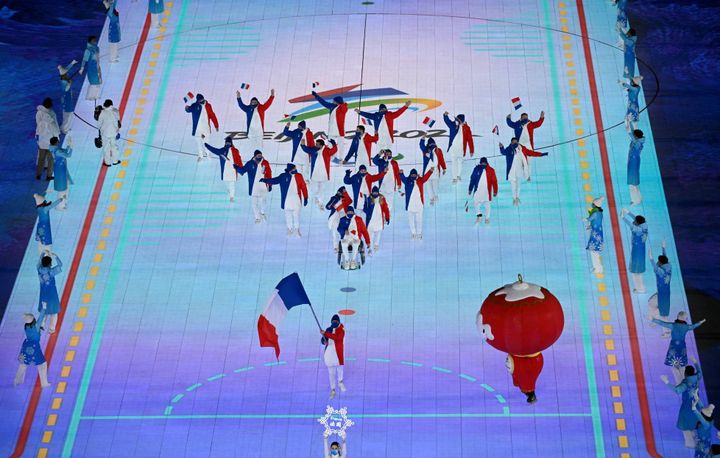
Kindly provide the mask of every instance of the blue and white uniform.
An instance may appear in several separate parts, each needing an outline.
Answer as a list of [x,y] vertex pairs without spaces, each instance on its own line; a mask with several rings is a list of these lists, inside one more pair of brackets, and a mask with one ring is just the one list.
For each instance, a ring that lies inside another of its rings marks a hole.
[[37,207],[37,211],[38,219],[35,238],[39,244],[39,253],[48,252],[52,250],[52,235],[50,217],[50,210],[56,207],[61,203],[61,198],[53,202],[47,202],[40,194],[35,194],[35,199]]
[[637,224],[634,221],[636,217],[633,213],[629,212],[622,220],[627,224],[631,231],[631,252],[629,269],[632,274],[635,285],[634,292],[639,293],[645,293],[645,288],[642,274],[646,271],[646,244],[648,236],[648,230],[647,223]]
[[[670,310],[670,286],[672,274],[672,268],[670,263],[660,264],[653,259],[651,262],[656,278],[657,292],[657,299],[658,313],[660,317],[668,317]],[[667,257],[666,250],[663,246],[662,255]]]
[[86,49],[84,52],[81,66],[80,73],[87,71],[87,76],[89,85],[86,94],[86,100],[97,100],[100,96],[100,92],[102,84],[102,76],[99,61],[100,51],[98,45],[91,43],[87,43]]
[[65,210],[67,207],[67,202],[69,190],[69,183],[72,183],[67,164],[67,159],[72,156],[72,148],[63,148],[59,145],[50,145],[49,149],[54,159],[54,189],[58,194],[58,198],[64,198],[57,210]]
[[630,142],[628,154],[627,173],[627,183],[629,187],[632,205],[638,205],[642,200],[642,196],[639,189],[640,179],[640,175],[641,153],[643,149],[645,140],[645,137],[636,138],[633,133],[630,133]]

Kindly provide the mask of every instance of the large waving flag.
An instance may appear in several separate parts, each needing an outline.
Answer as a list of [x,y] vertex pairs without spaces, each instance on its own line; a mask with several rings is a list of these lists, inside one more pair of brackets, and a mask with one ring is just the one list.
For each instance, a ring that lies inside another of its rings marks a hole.
[[285,318],[289,309],[296,306],[310,303],[304,288],[297,273],[293,273],[280,281],[271,295],[258,321],[258,334],[261,347],[274,347],[277,359],[279,357],[280,351],[278,335],[278,330]]

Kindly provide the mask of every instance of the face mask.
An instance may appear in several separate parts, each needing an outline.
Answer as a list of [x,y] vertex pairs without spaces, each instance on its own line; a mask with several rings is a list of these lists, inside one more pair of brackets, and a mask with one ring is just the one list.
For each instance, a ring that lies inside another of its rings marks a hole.
[[339,451],[337,450],[331,450],[331,455],[335,456],[339,456]]
[[[331,325],[333,328],[337,328],[338,327],[340,323],[336,321],[333,321],[331,324]],[[350,215],[349,213],[349,216],[353,216],[355,215],[351,213]]]
[[372,194],[373,199],[374,198],[378,198],[379,196],[379,194]]
[[256,156],[255,161],[258,163],[262,162],[263,158],[261,157],[257,157]]

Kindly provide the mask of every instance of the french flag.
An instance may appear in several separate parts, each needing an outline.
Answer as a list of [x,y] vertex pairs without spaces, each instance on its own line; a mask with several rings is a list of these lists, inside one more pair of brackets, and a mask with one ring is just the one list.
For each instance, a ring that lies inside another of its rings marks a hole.
[[426,116],[423,120],[422,123],[426,125],[431,128],[434,126],[435,122],[435,120],[431,119],[432,118]]
[[250,84],[248,83],[242,83],[241,85],[241,89],[248,90],[249,90],[250,86]]
[[289,310],[296,306],[310,303],[304,288],[297,273],[293,273],[280,281],[271,295],[258,321],[258,331],[260,347],[273,347],[277,358],[279,359],[280,349],[278,335],[277,331],[282,324]]
[[498,125],[495,125],[493,129],[492,128],[492,133],[496,135],[499,135],[499,130]]
[[512,98],[511,101],[513,105],[515,110],[519,110],[522,107],[521,102],[519,97],[514,97],[516,98]]

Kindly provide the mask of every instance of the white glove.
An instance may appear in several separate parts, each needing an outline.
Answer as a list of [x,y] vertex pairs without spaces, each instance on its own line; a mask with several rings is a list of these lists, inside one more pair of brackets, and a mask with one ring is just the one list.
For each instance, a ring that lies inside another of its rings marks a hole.
[[665,384],[669,384],[669,380],[667,376],[665,375],[661,375],[660,377],[661,381]]

